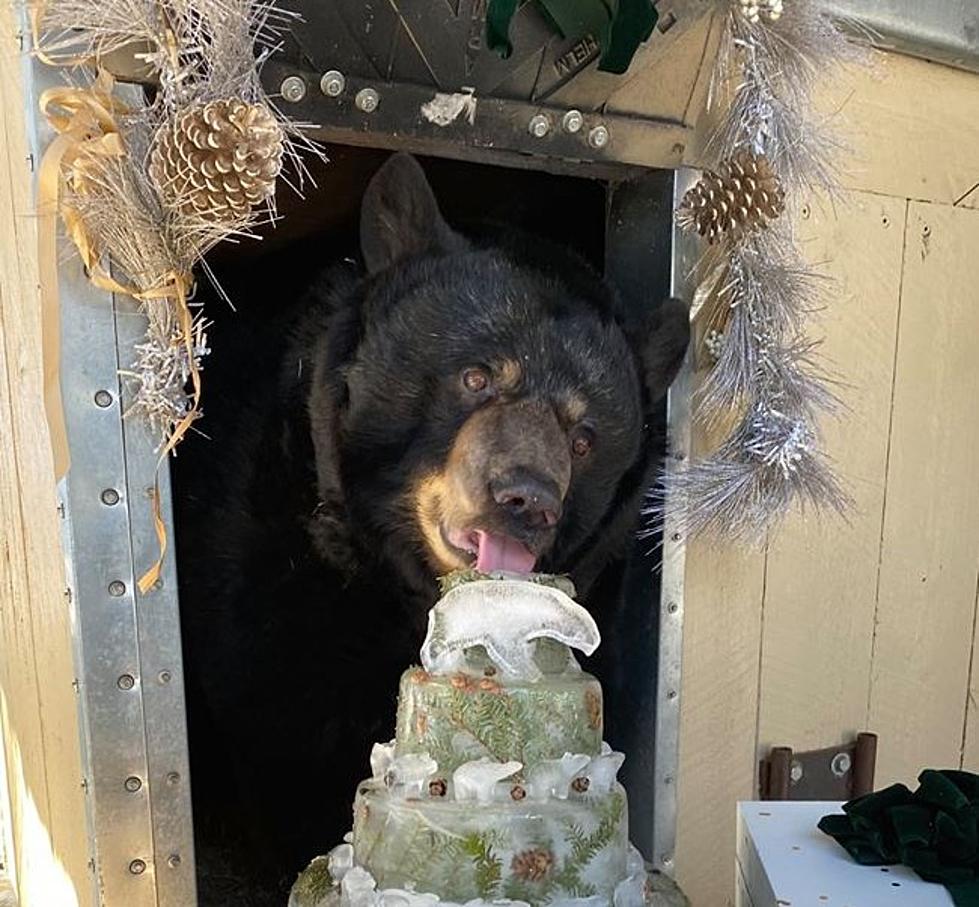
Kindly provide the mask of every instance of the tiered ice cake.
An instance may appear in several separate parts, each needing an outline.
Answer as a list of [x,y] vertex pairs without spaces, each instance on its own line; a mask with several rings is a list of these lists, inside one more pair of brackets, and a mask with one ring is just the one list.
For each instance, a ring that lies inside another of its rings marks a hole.
[[360,785],[355,798],[353,832],[345,843],[312,865],[296,884],[291,904],[302,907],[339,903],[341,907],[363,907],[510,902],[581,907],[638,907],[643,904],[646,876],[640,856],[629,846],[626,795],[616,777],[624,758],[602,742],[602,691],[597,679],[581,671],[570,648],[592,654],[599,642],[598,630],[588,612],[572,600],[570,584],[561,580],[476,577],[457,577],[432,611],[420,666],[407,670],[401,679],[395,741],[376,745],[371,755],[372,777]]

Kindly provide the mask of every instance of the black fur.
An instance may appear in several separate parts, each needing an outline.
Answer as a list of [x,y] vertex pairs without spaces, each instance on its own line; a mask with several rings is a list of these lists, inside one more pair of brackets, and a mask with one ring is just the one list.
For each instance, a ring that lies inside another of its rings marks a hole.
[[553,547],[538,569],[571,572],[584,596],[607,563],[624,552],[659,446],[649,432],[650,414],[677,369],[687,338],[686,312],[674,302],[655,309],[645,323],[629,323],[612,289],[569,252],[521,237],[507,250],[463,238],[445,226],[412,158],[397,155],[366,193],[361,231],[368,275],[346,265],[326,270],[306,292],[299,317],[281,338],[262,337],[269,361],[245,360],[232,406],[220,407],[203,428],[216,439],[180,484],[181,593],[190,715],[194,795],[204,907],[232,902],[220,875],[247,882],[232,892],[236,905],[282,905],[288,886],[308,860],[336,843],[350,824],[350,802],[373,742],[391,738],[398,675],[415,660],[436,587],[407,493],[415,476],[441,466],[469,411],[458,399],[458,374],[468,366],[502,355],[526,364],[522,395],[546,400],[568,389],[585,394],[598,438],[589,461],[576,469]]

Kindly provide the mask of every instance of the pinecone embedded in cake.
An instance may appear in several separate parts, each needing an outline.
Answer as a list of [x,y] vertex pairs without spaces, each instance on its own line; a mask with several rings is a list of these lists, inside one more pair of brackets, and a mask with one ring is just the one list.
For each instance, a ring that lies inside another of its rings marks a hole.
[[180,112],[157,131],[150,154],[149,174],[163,204],[185,217],[216,225],[237,224],[247,221],[253,209],[272,196],[282,165],[284,133],[266,104],[248,104],[239,98],[215,100]]
[[780,216],[784,209],[784,191],[767,158],[742,150],[720,165],[717,171],[706,171],[701,179],[685,193],[677,212],[677,222],[683,229],[694,229],[712,244],[725,235],[735,239],[754,230],[767,227],[771,221]]
[[554,857],[550,850],[540,848],[533,848],[518,853],[512,858],[511,867],[513,874],[520,879],[528,881],[540,881],[548,875],[554,866]]

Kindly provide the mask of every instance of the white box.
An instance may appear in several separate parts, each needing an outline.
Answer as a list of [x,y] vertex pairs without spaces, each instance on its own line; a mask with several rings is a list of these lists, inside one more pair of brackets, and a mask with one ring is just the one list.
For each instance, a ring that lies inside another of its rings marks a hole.
[[952,899],[943,886],[923,881],[905,866],[875,867],[858,865],[833,839],[817,829],[817,823],[824,815],[840,812],[841,803],[833,801],[767,801],[738,803],[736,907],[953,907]]

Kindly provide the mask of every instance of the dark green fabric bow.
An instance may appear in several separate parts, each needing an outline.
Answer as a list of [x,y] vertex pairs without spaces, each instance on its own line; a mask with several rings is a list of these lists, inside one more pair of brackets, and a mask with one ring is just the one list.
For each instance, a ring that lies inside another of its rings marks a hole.
[[[649,38],[659,14],[650,0],[535,0],[538,6],[563,37],[574,40],[590,34],[598,41],[602,50],[598,70],[619,74],[626,71],[639,45]],[[521,0],[490,0],[487,12],[487,38],[489,46],[506,58],[513,51],[508,35],[510,22]]]
[[944,884],[957,907],[979,907],[979,775],[953,770],[924,770],[918,779],[920,787],[913,793],[902,783],[848,802],[843,807],[845,815],[829,815],[820,820],[818,828],[833,838],[860,864],[875,866],[901,863],[911,868],[924,880]]

